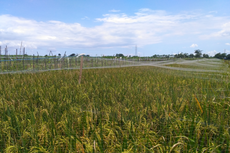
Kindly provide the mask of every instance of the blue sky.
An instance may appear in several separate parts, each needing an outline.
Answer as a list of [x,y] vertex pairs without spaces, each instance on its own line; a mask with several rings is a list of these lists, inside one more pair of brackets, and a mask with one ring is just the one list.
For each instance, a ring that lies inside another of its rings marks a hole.
[[74,53],[85,53],[92,56],[99,55],[113,55],[117,53],[122,53],[126,55],[135,55],[135,45],[138,45],[138,55],[143,56],[151,56],[155,54],[173,54],[182,52],[187,53],[193,53],[195,49],[201,49],[205,53],[212,55],[219,52],[225,52],[230,53],[230,0],[195,0],[191,1],[181,0],[121,0],[42,0],[0,0],[0,44],[4,49],[7,44],[10,54],[14,54],[16,49],[20,48],[21,40],[26,48],[27,54],[38,54],[43,55],[48,54],[51,49],[54,54],[60,53],[63,55],[65,51],[69,54]]

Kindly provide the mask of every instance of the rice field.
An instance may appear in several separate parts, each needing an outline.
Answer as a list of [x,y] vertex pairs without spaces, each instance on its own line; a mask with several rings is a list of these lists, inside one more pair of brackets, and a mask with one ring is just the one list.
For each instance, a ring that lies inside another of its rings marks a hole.
[[[79,70],[64,70],[34,73],[27,73],[5,74],[0,75],[0,152],[42,152],[46,153],[51,152],[82,152],[80,153],[97,152],[154,152],[158,153],[173,152],[193,153],[196,152],[230,152],[230,122],[230,94],[229,69],[227,64],[220,60],[214,61],[209,60],[201,62],[204,64],[213,63],[214,70],[209,72],[203,71],[195,71],[194,68],[190,71],[171,69],[174,65],[164,66],[171,63],[161,64],[150,64],[137,67],[112,68],[104,69],[84,69],[81,84],[78,84]],[[216,72],[216,65],[223,65],[224,68]],[[184,68],[188,70],[190,67]]]
[[[71,69],[79,69],[80,67],[80,57],[65,57],[67,56],[61,57],[56,57],[58,56],[50,57],[41,57],[37,56],[18,58],[14,58],[6,57],[2,58],[0,55],[0,74],[12,73],[27,72],[32,72],[56,70]],[[137,60],[133,59],[127,59],[129,60],[114,58],[108,59],[100,57],[83,57],[84,68],[94,68],[115,67],[120,67],[126,65],[124,66],[134,65],[138,64]]]
[[223,63],[225,62],[220,62],[220,60],[216,59],[209,60],[205,59],[204,60],[200,60],[192,61],[188,62],[187,60],[183,60],[179,62],[170,63],[170,64],[164,66],[176,67],[183,68],[197,69],[208,70],[215,70],[228,71],[228,64]]

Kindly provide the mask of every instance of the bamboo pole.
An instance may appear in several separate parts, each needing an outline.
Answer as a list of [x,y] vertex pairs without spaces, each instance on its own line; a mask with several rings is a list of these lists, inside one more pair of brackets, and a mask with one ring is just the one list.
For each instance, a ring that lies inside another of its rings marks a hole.
[[6,45],[5,52],[5,63],[4,68],[5,66],[6,70],[8,70],[8,66],[7,55],[7,47]]
[[34,53],[33,55],[33,72],[34,70]]
[[39,65],[38,60],[39,54],[37,57],[37,69],[39,72]]
[[72,67],[71,62],[71,58],[73,57],[70,57],[69,60],[69,67],[71,68]]
[[0,66],[1,64],[1,59],[2,61],[1,52],[1,45],[0,48]]
[[60,65],[58,61],[58,56],[56,59],[56,66],[59,70],[59,65]]
[[[11,57],[9,60],[9,71],[11,67]],[[9,55],[8,55],[9,57],[11,56]]]
[[46,68],[46,56],[44,60],[45,62],[45,70]]
[[56,58],[57,57],[53,58],[53,64],[54,62],[53,67],[54,70],[56,67],[55,63],[56,59]]
[[75,68],[77,65],[77,57],[75,57]]
[[22,55],[23,53],[22,59],[23,57],[22,61],[23,59],[23,70],[25,70],[25,56],[24,58],[25,52],[25,47],[23,47],[23,51]]
[[25,70],[25,65],[24,54],[25,50],[24,52],[25,48],[23,48],[23,57],[22,55],[23,61],[23,70]]
[[0,45],[0,64],[1,70],[2,72],[2,61],[1,60],[2,60],[1,47]]
[[79,80],[79,85],[81,82],[82,75],[83,61],[83,56],[81,56],[81,62],[80,67]]

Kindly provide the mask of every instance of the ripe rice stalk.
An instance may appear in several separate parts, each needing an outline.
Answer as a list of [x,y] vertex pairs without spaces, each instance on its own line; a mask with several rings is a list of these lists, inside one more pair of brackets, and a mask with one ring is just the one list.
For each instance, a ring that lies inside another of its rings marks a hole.
[[[51,71],[49,72],[21,74],[12,74],[0,75],[0,152],[5,152],[6,148],[10,146],[16,146],[19,152],[31,152],[31,148],[44,148],[44,151],[51,152],[84,152],[101,152],[122,152],[122,150],[133,152],[168,152],[194,152],[198,151],[202,152],[205,148],[210,148],[209,151],[219,152],[223,151],[228,152],[229,144],[229,129],[230,111],[228,99],[222,100],[216,98],[213,103],[213,97],[219,97],[221,92],[213,91],[209,88],[225,90],[224,95],[229,97],[229,84],[224,81],[216,81],[220,79],[225,80],[229,79],[230,74],[216,75],[220,73],[203,73],[196,73],[190,72],[169,70],[158,68],[142,66],[144,67],[134,67],[114,69],[110,69],[84,70],[84,83],[78,86],[78,73],[74,70]],[[197,102],[203,101],[202,105],[203,115],[198,115],[200,107]],[[40,59],[38,67],[40,68],[44,61]],[[19,69],[22,69],[22,61],[20,61]],[[213,80],[201,79],[205,77],[214,79]],[[190,103],[196,97],[197,101]],[[188,103],[195,107],[188,107]],[[158,147],[150,149],[151,147],[158,145]],[[173,146],[179,142],[185,145],[180,144]],[[51,63],[47,58],[47,64]],[[32,151],[39,151],[38,149]]]
[[185,145],[183,143],[179,142],[175,144],[174,144],[170,150],[170,152],[169,153],[173,152],[175,148],[179,145]]
[[195,95],[194,96],[198,106],[200,108],[202,115],[203,113],[203,111],[199,102]]

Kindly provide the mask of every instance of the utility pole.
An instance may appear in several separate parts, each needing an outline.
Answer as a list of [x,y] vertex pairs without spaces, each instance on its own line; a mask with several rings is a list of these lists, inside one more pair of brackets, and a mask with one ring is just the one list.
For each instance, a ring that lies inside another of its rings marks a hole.
[[51,50],[50,49],[49,56],[53,56],[53,54]]
[[25,47],[23,47],[23,58],[25,54]]
[[135,56],[137,56],[137,44],[135,47]]
[[7,47],[6,45],[5,52],[5,57],[7,57],[8,49],[7,51]]
[[20,52],[20,56],[21,54],[22,43],[21,41]]

